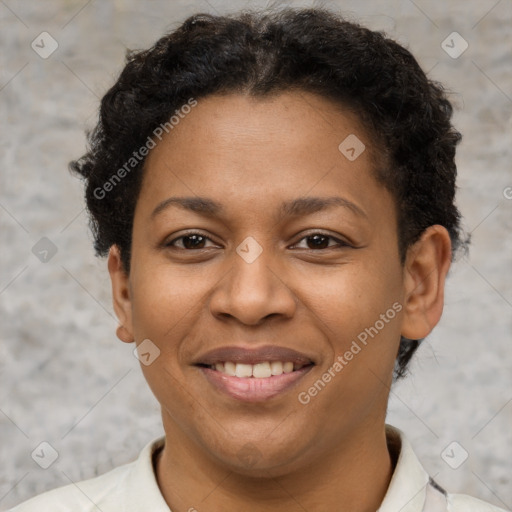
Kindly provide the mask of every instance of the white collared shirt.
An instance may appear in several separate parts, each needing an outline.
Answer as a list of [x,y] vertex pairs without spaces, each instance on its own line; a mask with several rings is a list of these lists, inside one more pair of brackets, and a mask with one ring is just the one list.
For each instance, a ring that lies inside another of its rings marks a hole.
[[[100,510],[104,512],[171,512],[160,491],[153,468],[153,453],[164,445],[165,438],[161,437],[147,444],[136,461],[118,467],[103,475],[49,491],[33,498],[10,510],[9,512],[96,512]],[[474,498],[464,495],[448,494],[433,482],[420,463],[403,433],[394,427],[386,425],[387,439],[400,451],[395,469],[385,497],[377,512],[506,512],[501,509]]]

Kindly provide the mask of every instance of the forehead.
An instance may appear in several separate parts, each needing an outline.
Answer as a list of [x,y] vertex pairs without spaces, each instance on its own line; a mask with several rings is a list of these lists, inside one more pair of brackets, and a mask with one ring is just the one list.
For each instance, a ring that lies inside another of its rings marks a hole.
[[281,146],[282,154],[288,157],[287,150],[293,151],[295,155],[309,152],[313,146],[319,149],[323,147],[328,150],[337,149],[344,136],[352,135],[366,142],[365,156],[380,160],[375,148],[354,108],[306,91],[291,90],[277,93],[269,96],[255,97],[243,94],[215,94],[199,99],[196,106],[187,110],[188,114],[172,117],[174,125],[163,135],[164,143],[160,143],[151,153],[151,159],[155,159],[164,149],[168,151],[172,149],[182,151],[200,146],[204,147],[210,142],[214,142],[218,151],[235,144],[244,145],[248,148],[258,145],[262,155],[266,149],[272,150],[275,143],[286,141],[286,145]]
[[154,204],[165,200],[168,195],[215,197],[221,201],[231,203],[238,201],[250,207],[257,197],[259,205],[271,204],[274,199],[287,197],[328,195],[335,190],[343,192],[357,202],[383,188],[372,176],[377,152],[353,109],[336,104],[317,95],[301,91],[288,91],[271,97],[255,98],[240,94],[214,95],[199,99],[196,106],[180,119],[149,154],[145,162],[144,175],[140,199]]

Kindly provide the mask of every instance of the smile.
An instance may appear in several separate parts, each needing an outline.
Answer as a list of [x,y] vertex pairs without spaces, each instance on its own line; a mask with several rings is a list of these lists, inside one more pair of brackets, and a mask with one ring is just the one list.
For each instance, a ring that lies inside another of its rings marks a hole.
[[285,362],[277,361],[267,361],[254,364],[235,363],[235,362],[228,361],[226,362],[222,362],[207,366],[207,367],[232,377],[247,378],[255,378],[260,379],[291,373],[298,370],[307,365],[294,363],[290,361]]
[[255,347],[245,345],[219,347],[199,356],[193,363],[195,367],[199,369],[209,385],[218,393],[240,401],[249,402],[261,402],[282,395],[293,387],[316,365],[312,356],[287,347],[274,346],[270,345]]
[[213,365],[197,365],[209,384],[217,391],[234,399],[245,402],[263,402],[283,394],[295,386],[312,368],[314,364],[299,365],[289,362],[274,361],[249,364],[226,362]]

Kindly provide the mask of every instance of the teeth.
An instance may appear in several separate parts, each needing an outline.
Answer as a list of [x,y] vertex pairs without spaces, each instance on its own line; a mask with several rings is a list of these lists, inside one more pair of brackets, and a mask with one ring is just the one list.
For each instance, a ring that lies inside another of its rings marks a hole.
[[235,375],[238,377],[250,377],[252,376],[253,366],[250,364],[243,364],[237,363],[236,366]]
[[283,372],[283,363],[279,361],[274,361],[270,363],[270,366],[272,375],[281,375]]
[[267,378],[272,376],[271,370],[270,363],[266,362],[262,362],[264,363],[259,363],[252,366],[252,376],[256,378]]
[[[236,366],[234,363],[230,362],[225,362],[224,365],[224,373],[225,373],[230,376],[235,376],[236,374]],[[223,370],[218,370],[221,371]]]
[[280,375],[284,373],[290,373],[301,368],[304,365],[296,365],[292,362],[284,362],[278,361],[266,362],[262,362],[252,365],[253,364],[236,363],[227,361],[223,363],[217,363],[211,368],[230,376],[235,376],[241,378],[267,378]]
[[286,362],[285,364],[284,362],[283,369],[284,373],[289,373],[293,372],[294,366],[292,362]]

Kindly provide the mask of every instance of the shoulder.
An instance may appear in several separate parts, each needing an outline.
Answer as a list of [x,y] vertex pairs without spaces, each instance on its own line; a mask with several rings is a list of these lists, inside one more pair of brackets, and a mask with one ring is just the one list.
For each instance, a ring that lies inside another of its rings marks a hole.
[[503,509],[469,496],[460,494],[448,494],[447,500],[448,502],[448,512],[507,512]]
[[452,494],[443,489],[427,472],[420,462],[402,431],[390,425],[386,425],[386,434],[389,452],[397,462],[386,494],[380,508],[379,512],[429,512],[435,511],[454,512],[506,512],[505,510],[469,496],[460,494]]
[[99,509],[106,511],[111,509],[106,507],[117,504],[117,510],[123,510],[119,505],[119,500],[123,498],[119,493],[125,479],[131,468],[136,463],[130,463],[116,468],[101,476],[71,484],[45,492],[26,501],[7,512],[68,512],[72,510],[80,510],[80,512],[95,512]]
[[98,477],[70,484],[39,495],[19,505],[7,512],[96,512],[100,510],[104,512],[123,512],[143,510],[151,510],[151,512],[170,512],[160,492],[153,466],[153,456],[164,444],[166,438],[162,437],[146,444],[136,461],[117,467]]

